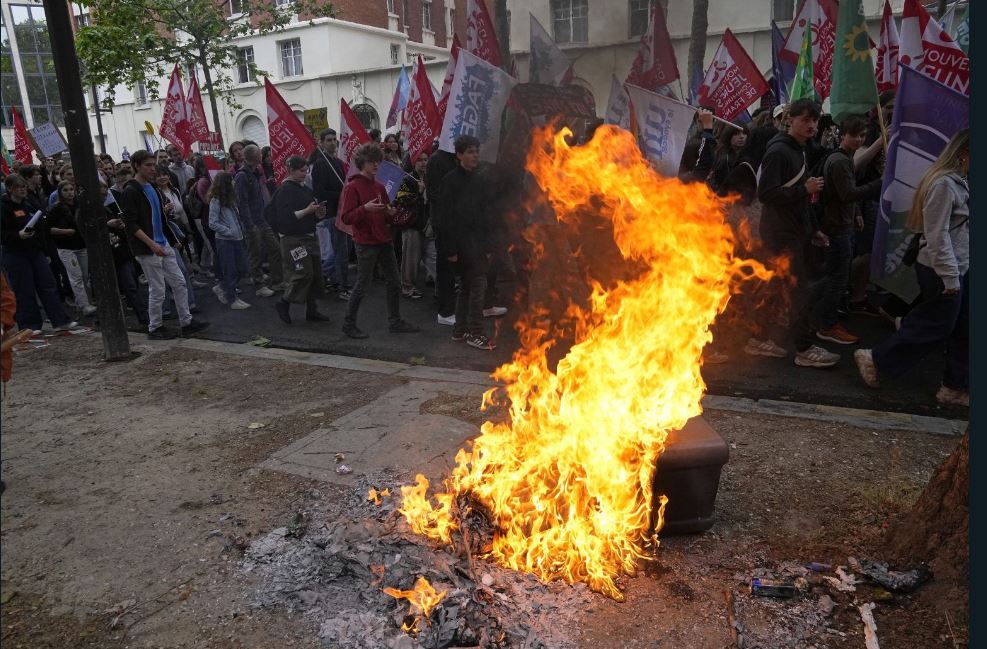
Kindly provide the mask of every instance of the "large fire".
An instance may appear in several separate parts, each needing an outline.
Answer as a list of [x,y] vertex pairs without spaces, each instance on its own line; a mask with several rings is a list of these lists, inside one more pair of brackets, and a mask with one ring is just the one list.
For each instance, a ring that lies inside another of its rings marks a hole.
[[[725,220],[726,204],[701,183],[687,184],[658,175],[641,156],[631,134],[609,126],[600,128],[587,146],[571,147],[564,141],[569,132],[539,132],[526,164],[562,225],[580,218],[589,208],[611,222],[614,242],[633,272],[604,285],[594,281],[587,305],[571,304],[565,314],[575,341],[552,372],[547,353],[556,341],[551,327],[530,319],[520,326],[522,347],[510,362],[494,371],[509,400],[510,424],[486,422],[470,450],[461,449],[442,493],[427,494],[429,482],[419,474],[415,485],[402,487],[402,512],[415,532],[449,544],[457,530],[465,496],[482,504],[493,520],[493,544],[482,551],[508,568],[531,572],[545,580],[586,581],[593,589],[622,600],[614,578],[633,572],[639,559],[646,558],[652,509],[652,477],[667,434],[701,412],[700,402],[705,386],[700,374],[703,347],[712,339],[708,327],[726,306],[733,286],[755,274],[765,279],[770,274],[758,263],[734,257],[734,234]],[[665,498],[660,498],[654,535],[661,529]],[[484,399],[485,406],[493,399],[493,390]]]

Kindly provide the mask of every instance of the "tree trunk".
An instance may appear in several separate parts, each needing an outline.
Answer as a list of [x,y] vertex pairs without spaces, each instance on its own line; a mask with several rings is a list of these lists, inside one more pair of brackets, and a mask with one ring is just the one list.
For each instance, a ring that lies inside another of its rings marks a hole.
[[921,562],[929,562],[938,581],[950,580],[967,581],[969,573],[968,510],[969,480],[969,430],[957,448],[937,469],[910,512],[892,526],[886,539],[887,554],[905,567]]
[[704,67],[704,60],[706,48],[708,27],[708,16],[709,0],[694,0],[690,44],[688,58],[687,82],[691,87],[693,73],[698,67],[701,71]]
[[199,45],[199,63],[203,69],[205,86],[209,95],[214,124],[214,131],[219,137],[220,141],[225,145],[222,138],[222,132],[217,98],[213,88],[212,80],[210,70],[207,64],[206,51],[204,45]]
[[510,37],[510,13],[507,7],[507,0],[494,0],[494,10],[496,26],[501,57],[502,68],[509,72],[511,68]]

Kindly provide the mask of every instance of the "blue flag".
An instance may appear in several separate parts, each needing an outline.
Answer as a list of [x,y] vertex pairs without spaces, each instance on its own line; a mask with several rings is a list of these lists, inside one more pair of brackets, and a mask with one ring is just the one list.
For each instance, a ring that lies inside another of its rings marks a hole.
[[896,98],[880,200],[880,211],[872,247],[871,276],[883,287],[910,303],[919,293],[913,272],[900,262],[913,234],[905,226],[913,201],[914,194],[924,174],[956,131],[969,126],[969,98],[962,94],[901,63],[899,68],[900,80]]
[[406,175],[404,171],[398,166],[388,161],[384,161],[380,165],[376,174],[375,179],[385,187],[390,201],[393,202]]
[[771,21],[772,35],[772,76],[771,85],[772,91],[779,105],[787,104],[789,100],[788,90],[795,73],[795,65],[789,61],[782,59],[779,55],[780,51],[784,48],[785,38],[773,20]]
[[396,125],[398,117],[407,105],[410,93],[411,83],[405,67],[402,64],[395,92],[385,125],[386,129]]

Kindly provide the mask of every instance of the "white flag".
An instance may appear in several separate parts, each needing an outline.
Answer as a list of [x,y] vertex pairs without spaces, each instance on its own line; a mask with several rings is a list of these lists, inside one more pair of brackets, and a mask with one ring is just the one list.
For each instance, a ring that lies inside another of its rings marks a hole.
[[569,59],[538,21],[533,14],[530,14],[530,49],[529,82],[558,85],[565,77],[570,65]]
[[503,71],[461,48],[459,52],[454,80],[451,88],[439,141],[439,148],[448,152],[454,152],[454,140],[465,133],[479,138],[481,160],[492,162],[496,160],[500,141],[501,117],[516,80]]
[[623,84],[613,74],[612,81],[611,92],[607,108],[605,122],[616,125],[626,130],[630,130],[630,109],[629,98]]
[[635,86],[626,86],[638,128],[639,146],[647,159],[654,163],[659,172],[670,177],[676,176],[693,119],[697,109],[682,103]]

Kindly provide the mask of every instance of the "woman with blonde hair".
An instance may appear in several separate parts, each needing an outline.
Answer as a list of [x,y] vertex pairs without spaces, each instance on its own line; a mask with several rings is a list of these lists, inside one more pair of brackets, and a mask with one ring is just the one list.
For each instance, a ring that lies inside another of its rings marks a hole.
[[213,291],[220,302],[235,310],[248,309],[251,305],[237,297],[236,288],[240,279],[247,276],[249,269],[244,233],[238,209],[238,204],[234,189],[233,176],[228,172],[219,172],[214,177],[207,194],[208,204],[208,226],[215,233],[216,251],[221,270],[221,283],[214,286]]
[[969,188],[966,176],[969,169],[969,129],[962,129],[954,135],[919,183],[907,224],[912,231],[920,234],[918,253],[914,265],[921,292],[921,301],[905,317],[898,332],[872,349],[858,349],[854,357],[862,378],[868,386],[877,388],[881,377],[897,378],[916,366],[928,353],[940,348],[945,342],[946,364],[941,387],[936,396],[941,405],[969,406],[968,370],[969,262]]

